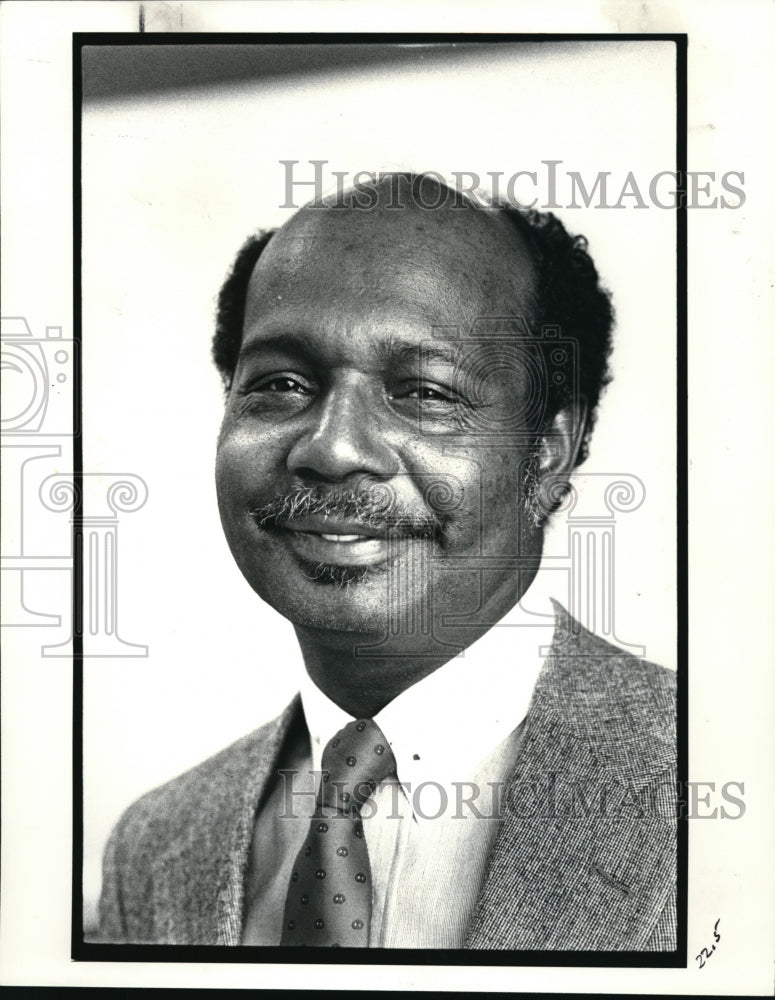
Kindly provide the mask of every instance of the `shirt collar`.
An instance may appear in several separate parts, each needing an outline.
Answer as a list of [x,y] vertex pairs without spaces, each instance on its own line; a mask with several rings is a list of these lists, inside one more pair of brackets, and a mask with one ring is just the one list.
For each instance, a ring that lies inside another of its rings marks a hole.
[[[525,718],[540,670],[554,634],[554,610],[543,585],[536,579],[524,596],[506,615],[468,648],[396,697],[374,717],[395,754],[399,781],[414,788],[424,782],[437,782],[445,786],[468,780],[478,763],[488,756]],[[302,703],[310,734],[313,770],[320,770],[325,744],[354,717],[337,706],[311,681],[305,671],[301,686]]]

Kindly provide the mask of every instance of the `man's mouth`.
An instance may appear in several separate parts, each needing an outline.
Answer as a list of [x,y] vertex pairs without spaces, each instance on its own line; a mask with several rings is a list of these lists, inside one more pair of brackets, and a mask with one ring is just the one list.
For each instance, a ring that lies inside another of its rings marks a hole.
[[316,580],[320,569],[327,567],[336,575],[347,570],[358,571],[383,570],[397,558],[411,556],[417,545],[440,541],[443,530],[441,519],[436,513],[428,510],[414,511],[397,503],[391,492],[341,490],[326,493],[311,487],[298,486],[249,511],[257,528],[292,552],[303,568],[314,567]]
[[364,523],[360,521],[339,519],[322,515],[286,520],[278,520],[277,526],[284,529],[298,532],[318,535],[328,541],[343,542],[353,542],[373,538],[386,538],[388,533],[387,527]]
[[262,526],[283,539],[304,561],[339,566],[374,566],[386,562],[412,541],[417,539],[419,533],[408,531],[406,527],[369,524],[357,521],[348,521],[316,515],[304,518],[289,520],[279,520]]
[[326,541],[342,543],[350,543],[360,541],[368,537],[367,535],[351,534],[338,534],[320,533],[320,537]]

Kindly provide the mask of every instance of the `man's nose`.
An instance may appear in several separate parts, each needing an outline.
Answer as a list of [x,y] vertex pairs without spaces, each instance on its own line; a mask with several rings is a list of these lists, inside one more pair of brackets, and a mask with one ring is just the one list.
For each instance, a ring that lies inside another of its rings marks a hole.
[[361,385],[356,378],[344,380],[327,392],[309,412],[310,425],[294,444],[289,453],[287,463],[290,472],[303,478],[322,478],[329,481],[341,481],[354,474],[365,474],[386,479],[399,471],[399,460],[389,442],[385,425],[388,416],[383,410],[382,399],[369,387]]

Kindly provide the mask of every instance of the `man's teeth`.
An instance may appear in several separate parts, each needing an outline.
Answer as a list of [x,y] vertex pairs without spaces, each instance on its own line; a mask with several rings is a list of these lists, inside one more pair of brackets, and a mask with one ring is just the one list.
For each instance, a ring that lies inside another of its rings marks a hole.
[[339,534],[321,533],[321,537],[327,541],[338,542],[354,542],[365,538],[368,536],[357,534]]

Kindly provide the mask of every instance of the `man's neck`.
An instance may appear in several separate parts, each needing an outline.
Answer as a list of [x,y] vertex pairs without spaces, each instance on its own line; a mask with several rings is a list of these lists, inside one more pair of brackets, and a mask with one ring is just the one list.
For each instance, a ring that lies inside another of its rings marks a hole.
[[371,718],[404,691],[436,670],[475,642],[509,611],[523,595],[532,579],[532,574],[529,581],[523,581],[521,588],[511,577],[491,594],[475,617],[476,621],[465,625],[443,626],[439,615],[429,635],[394,637],[388,642],[376,644],[373,636],[295,626],[307,672],[314,684],[341,708],[353,717]]

